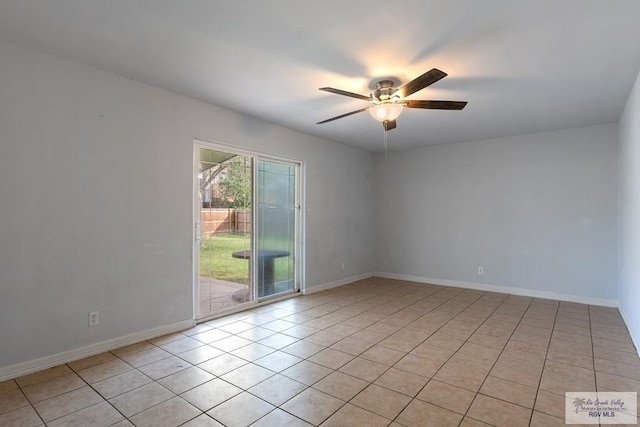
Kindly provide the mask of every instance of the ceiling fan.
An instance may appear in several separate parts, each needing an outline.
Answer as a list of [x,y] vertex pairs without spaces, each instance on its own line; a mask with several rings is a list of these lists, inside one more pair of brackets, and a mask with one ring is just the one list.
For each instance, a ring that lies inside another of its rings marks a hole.
[[376,89],[368,96],[329,87],[318,88],[320,90],[371,102],[373,105],[328,119],[316,123],[322,124],[365,111],[369,111],[373,118],[383,123],[385,132],[397,128],[396,120],[405,107],[409,108],[451,110],[462,110],[468,102],[454,101],[412,100],[405,100],[408,96],[429,86],[448,75],[439,69],[433,68],[415,79],[397,88],[394,87],[394,82],[390,80],[381,80],[376,83]]

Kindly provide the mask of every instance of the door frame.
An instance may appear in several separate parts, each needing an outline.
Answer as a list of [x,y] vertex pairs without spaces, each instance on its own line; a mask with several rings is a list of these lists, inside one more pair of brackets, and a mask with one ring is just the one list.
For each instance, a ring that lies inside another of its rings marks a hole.
[[[193,140],[192,207],[192,282],[193,316],[198,323],[249,309],[256,306],[294,297],[303,294],[306,288],[305,233],[306,228],[304,211],[306,213],[305,202],[305,161],[247,149],[229,144],[197,138]],[[198,177],[200,168],[199,161],[199,152],[201,148],[248,156],[252,156],[252,200],[251,249],[255,256],[256,249],[255,238],[257,230],[257,209],[255,209],[257,176],[256,167],[258,159],[295,164],[297,167],[295,181],[296,188],[295,249],[294,259],[295,287],[293,291],[269,297],[257,298],[256,285],[257,257],[252,255],[250,273],[250,290],[252,297],[250,301],[213,313],[199,314],[199,266],[200,242],[199,235],[202,229],[198,227],[200,220],[199,184]]]

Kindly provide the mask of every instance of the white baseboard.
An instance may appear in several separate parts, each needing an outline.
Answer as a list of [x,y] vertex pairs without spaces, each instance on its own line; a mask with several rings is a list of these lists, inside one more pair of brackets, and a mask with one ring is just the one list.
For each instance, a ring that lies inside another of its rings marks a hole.
[[634,345],[639,357],[640,357],[640,330],[633,329],[633,323],[630,321],[628,316],[621,305],[618,308],[624,321],[626,325]]
[[154,338],[160,336],[188,329],[195,325],[194,319],[188,319],[183,321],[163,326],[92,344],[53,355],[37,359],[6,366],[0,368],[0,382],[53,367],[122,347],[128,345]]
[[326,290],[352,283],[357,281],[366,279],[372,277],[375,273],[366,273],[361,275],[360,275],[338,280],[336,281],[314,286],[308,287],[302,291],[303,295],[307,295]]
[[618,308],[619,305],[617,300],[588,297],[573,295],[530,289],[488,284],[441,279],[430,278],[389,273],[379,272],[373,274],[378,277],[409,281],[421,283],[427,283],[437,285],[469,289],[531,297],[573,302],[592,305]]

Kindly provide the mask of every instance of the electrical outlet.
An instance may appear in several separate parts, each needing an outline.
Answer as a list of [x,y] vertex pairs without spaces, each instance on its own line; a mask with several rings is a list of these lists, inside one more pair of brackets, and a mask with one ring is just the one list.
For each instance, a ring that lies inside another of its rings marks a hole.
[[96,312],[89,312],[89,326],[93,326],[98,325],[99,321],[99,314],[96,310]]
[[345,263],[343,262],[341,262],[340,265],[341,270],[345,270]]
[[478,275],[482,275],[484,274],[484,270],[483,266],[479,266],[478,269]]

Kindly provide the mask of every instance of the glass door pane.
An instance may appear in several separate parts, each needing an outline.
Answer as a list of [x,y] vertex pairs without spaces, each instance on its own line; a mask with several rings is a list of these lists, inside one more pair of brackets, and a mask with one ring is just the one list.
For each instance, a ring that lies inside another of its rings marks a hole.
[[202,317],[251,301],[253,293],[250,284],[250,263],[251,245],[252,157],[199,147],[198,152],[198,187],[197,210],[199,214],[197,227],[198,233],[197,251],[198,287],[197,316]]
[[257,245],[256,249],[257,259],[257,297],[262,298],[296,290],[296,273],[295,269],[296,247],[296,222],[297,214],[296,203],[296,178],[297,164],[292,164],[258,159],[257,164]]

